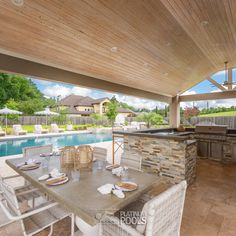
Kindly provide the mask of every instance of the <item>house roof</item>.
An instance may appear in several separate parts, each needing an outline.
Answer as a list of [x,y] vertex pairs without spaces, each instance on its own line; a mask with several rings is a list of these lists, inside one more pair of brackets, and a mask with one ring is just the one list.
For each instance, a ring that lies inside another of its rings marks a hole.
[[93,104],[99,103],[109,98],[106,98],[94,99],[88,96],[83,96],[72,94],[64,98],[59,101],[59,104],[65,106],[74,106],[72,107],[81,106],[93,106]]
[[95,104],[105,101],[103,100],[108,100],[106,99],[111,100],[107,97],[105,97],[103,98],[95,99],[93,103],[91,104]]

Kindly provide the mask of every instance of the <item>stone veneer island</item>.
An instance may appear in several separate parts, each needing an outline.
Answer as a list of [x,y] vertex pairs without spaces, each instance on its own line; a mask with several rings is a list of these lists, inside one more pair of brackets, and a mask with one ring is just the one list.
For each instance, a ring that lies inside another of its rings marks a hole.
[[197,148],[196,141],[189,138],[192,133],[186,132],[172,132],[174,131],[169,129],[164,132],[160,132],[164,130],[159,130],[155,133],[139,132],[138,131],[129,133],[127,132],[117,132],[124,135],[124,152],[122,158],[126,158],[136,160],[140,160],[140,156],[142,158],[141,169],[145,172],[152,172],[156,173],[161,176],[166,177],[169,181],[173,183],[177,183],[183,180],[186,180],[188,184],[191,184],[194,180],[196,176],[196,168]]

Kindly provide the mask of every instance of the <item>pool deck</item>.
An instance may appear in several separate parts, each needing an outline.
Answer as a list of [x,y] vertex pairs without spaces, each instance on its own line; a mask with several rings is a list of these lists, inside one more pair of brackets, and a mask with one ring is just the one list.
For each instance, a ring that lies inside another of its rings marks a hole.
[[49,137],[54,137],[58,136],[71,135],[85,133],[91,133],[91,130],[82,130],[78,131],[66,131],[58,133],[51,133],[43,134],[29,133],[25,135],[11,135],[1,136],[0,138],[0,142],[8,141],[11,140],[28,139],[32,138]]
[[[0,174],[3,176],[7,176],[16,174],[5,162],[6,159],[17,158],[21,158],[24,156],[21,154],[16,155],[6,156],[0,157]],[[89,145],[93,146],[106,148],[108,152],[107,157],[107,161],[110,163],[112,163],[112,141],[105,141],[107,142],[102,142],[90,144]],[[116,157],[115,162],[118,163],[120,162],[121,153],[121,149],[116,155]]]

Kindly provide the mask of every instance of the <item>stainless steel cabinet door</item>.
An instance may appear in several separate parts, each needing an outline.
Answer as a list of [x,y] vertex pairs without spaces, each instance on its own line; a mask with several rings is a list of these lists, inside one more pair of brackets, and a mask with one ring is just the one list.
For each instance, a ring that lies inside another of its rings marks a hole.
[[223,144],[219,142],[211,142],[210,145],[210,154],[209,158],[215,160],[221,161],[223,156]]
[[209,148],[209,143],[205,141],[198,141],[197,152],[198,156],[202,157],[206,157],[206,159],[209,155],[208,156],[209,150],[208,152]]

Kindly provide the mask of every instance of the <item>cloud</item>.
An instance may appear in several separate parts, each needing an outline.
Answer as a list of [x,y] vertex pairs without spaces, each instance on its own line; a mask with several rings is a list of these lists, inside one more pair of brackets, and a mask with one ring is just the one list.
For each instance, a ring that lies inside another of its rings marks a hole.
[[41,80],[32,78],[30,78],[34,83],[39,84],[44,86],[48,86],[52,84],[53,82],[45,80]]
[[92,90],[87,88],[78,87],[78,86],[69,87],[57,84],[56,85],[50,86],[48,86],[42,91],[44,95],[50,97],[54,97],[61,96],[61,98],[63,98],[71,94],[74,94],[84,96],[89,96],[92,92]]
[[197,92],[193,90],[192,91],[188,90],[189,91],[186,91],[182,94],[180,95],[190,95],[197,94]]
[[157,107],[160,109],[162,109],[164,108],[166,104],[165,103],[152,100],[146,99],[130,96],[128,96],[120,94],[115,94],[116,97],[118,101],[126,103],[136,108],[142,108],[153,109]]
[[212,76],[218,76],[225,75],[225,70],[220,70],[222,71],[219,71],[213,74]]

